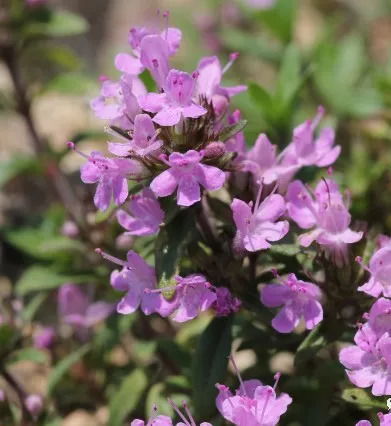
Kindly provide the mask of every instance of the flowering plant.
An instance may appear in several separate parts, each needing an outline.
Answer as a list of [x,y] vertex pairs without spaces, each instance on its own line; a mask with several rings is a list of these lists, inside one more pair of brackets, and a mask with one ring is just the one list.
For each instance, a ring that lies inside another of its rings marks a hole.
[[[52,212],[54,225],[45,224],[29,233],[45,240],[54,227],[52,245],[27,247],[31,255],[54,264],[40,267],[53,272],[48,282],[39,282],[41,275],[22,276],[10,298],[13,303],[0,328],[5,349],[0,349],[0,373],[18,397],[22,424],[56,421],[76,402],[61,404],[55,393],[67,386],[81,398],[85,388],[92,393],[84,397],[86,406],[93,400],[110,405],[105,417],[108,425],[205,426],[226,424],[257,426],[308,424],[303,412],[314,413],[314,424],[370,424],[361,410],[377,411],[381,426],[389,423],[385,402],[391,391],[391,239],[358,219],[357,208],[339,160],[344,154],[344,141],[334,119],[336,107],[325,95],[327,107],[311,105],[305,117],[293,116],[294,103],[308,75],[304,59],[294,46],[287,47],[281,57],[281,70],[274,97],[257,84],[230,84],[225,77],[241,62],[239,52],[226,54],[224,62],[215,55],[200,58],[195,68],[181,69],[174,62],[182,46],[183,30],[169,26],[167,11],[156,26],[136,26],[129,30],[127,50],[114,56],[117,77],[100,76],[100,93],[90,101],[90,108],[104,128],[106,143],[88,153],[81,136],[68,141],[61,156],[81,160],[80,185],[54,170],[54,185],[68,211],[59,218]],[[27,320],[43,304],[51,305],[48,294],[55,305],[56,325],[42,315],[29,336],[35,348],[21,355],[53,366],[45,395],[29,392],[7,371],[24,338]],[[238,105],[244,96],[251,96],[268,123],[258,135],[250,133],[251,121]],[[281,13],[284,1],[248,1],[249,10],[257,9],[265,25]],[[21,18],[28,20],[51,10],[45,1],[25,2]],[[37,133],[35,141],[39,156],[53,155]],[[23,249],[24,238],[10,232],[7,239]],[[33,123],[30,112],[25,110],[26,123]],[[353,115],[347,106],[340,117]],[[66,341],[72,342],[72,350],[66,350]],[[76,194],[81,187],[82,203]]]

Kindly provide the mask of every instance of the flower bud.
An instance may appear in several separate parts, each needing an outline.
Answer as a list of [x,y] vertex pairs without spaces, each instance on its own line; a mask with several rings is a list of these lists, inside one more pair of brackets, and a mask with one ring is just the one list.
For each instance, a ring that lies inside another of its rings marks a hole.
[[61,229],[61,233],[65,236],[70,238],[74,238],[78,236],[79,232],[79,230],[76,224],[72,221],[65,221]]
[[37,394],[29,394],[25,399],[25,403],[26,407],[29,412],[33,417],[37,417],[41,412],[43,408],[43,401],[42,396],[41,396]]
[[223,155],[226,151],[224,142],[217,141],[216,142],[212,142],[205,148],[204,153],[204,157],[209,158],[219,157]]

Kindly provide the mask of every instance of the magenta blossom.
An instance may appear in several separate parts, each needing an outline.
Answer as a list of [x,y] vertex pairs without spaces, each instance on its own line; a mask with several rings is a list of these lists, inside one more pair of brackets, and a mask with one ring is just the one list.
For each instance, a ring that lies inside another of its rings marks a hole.
[[102,255],[106,259],[122,267],[122,271],[114,270],[111,275],[111,284],[113,288],[119,291],[127,292],[126,294],[117,305],[117,312],[121,314],[130,314],[134,312],[140,307],[143,312],[148,315],[156,311],[156,308],[161,305],[162,299],[159,294],[147,294],[144,289],[154,289],[156,286],[156,280],[154,268],[147,264],[138,254],[133,251],[128,251],[126,261],[118,259],[101,251],[100,249],[96,249],[97,253]]
[[52,327],[48,326],[43,328],[39,330],[33,334],[33,339],[34,347],[41,349],[50,348],[53,344],[54,341],[56,337],[55,329]]
[[227,316],[238,311],[241,306],[241,302],[239,299],[232,295],[228,288],[224,287],[216,287],[216,299],[212,307],[215,311],[217,317]]
[[[154,412],[152,416],[147,423],[140,419],[136,419],[131,422],[130,426],[174,426],[174,424],[171,418],[167,416],[163,415],[157,415],[157,410],[155,406]],[[183,402],[185,413],[182,412],[174,402],[169,399],[168,400],[169,403],[178,415],[182,421],[175,423],[175,426],[193,426],[197,426],[197,425],[185,402]],[[202,422],[199,426],[212,426],[212,424],[207,422]]]
[[126,210],[118,210],[116,216],[120,225],[127,230],[126,234],[131,235],[144,236],[157,234],[164,219],[164,213],[159,204],[154,194],[149,188],[145,188],[140,194],[132,195],[129,201],[125,206]]
[[373,304],[369,312],[366,316],[368,319],[368,325],[379,338],[382,335],[386,332],[391,333],[391,300],[381,297]]
[[[163,58],[164,64],[167,63],[166,67],[168,73],[168,57],[176,53],[179,48],[181,39],[181,31],[176,28],[168,28],[159,34],[144,27],[133,27],[129,33],[129,43],[132,48],[132,54],[124,53],[119,53],[115,59],[115,65],[118,70],[124,73],[132,75],[139,75],[147,66],[153,74],[154,68],[161,67],[161,61],[158,60]],[[155,60],[155,65],[151,65],[153,60]],[[158,56],[153,58],[154,54]]]
[[[142,166],[137,161],[125,158],[110,158],[104,157],[99,151],[94,151],[88,156],[79,152],[84,157],[88,160],[81,168],[81,180],[85,183],[98,183],[94,198],[94,202],[97,208],[101,210],[106,210],[109,206],[113,198],[115,205],[120,205],[124,203],[128,196],[128,183],[127,178],[139,176],[142,170]],[[68,146],[75,150],[74,144],[68,141]]]
[[174,312],[172,319],[177,322],[185,322],[195,318],[197,316],[202,312],[210,308],[216,300],[216,295],[215,288],[201,275],[193,274],[186,277],[175,276],[175,279],[177,283],[176,286],[164,288],[158,291],[161,292],[175,290],[175,295],[171,301],[169,302],[171,306],[170,312],[167,311],[165,305],[163,313],[159,308],[157,312],[164,316]]
[[230,57],[230,61],[223,69],[217,56],[205,57],[201,59],[197,67],[198,76],[196,86],[196,95],[203,96],[210,101],[217,100],[220,95],[228,99],[233,96],[246,90],[248,87],[243,85],[230,87],[222,87],[221,83],[223,75],[230,67],[239,55],[234,53]]
[[276,2],[276,0],[246,0],[246,1],[248,5],[249,6],[255,9],[259,9],[260,10],[272,8]]
[[152,181],[150,186],[154,193],[159,197],[163,197],[171,195],[177,187],[177,204],[183,206],[189,206],[201,200],[200,185],[209,190],[215,190],[220,189],[223,185],[225,180],[225,176],[224,172],[216,167],[202,164],[203,153],[194,150],[190,150],[183,154],[176,152],[172,153],[168,158],[167,164],[170,168],[159,175]]
[[391,395],[391,337],[388,333],[384,333],[379,339],[373,330],[367,325],[363,325],[357,332],[355,338],[355,345],[344,348],[340,351],[339,358],[340,361],[346,369],[347,374],[351,382],[355,385],[361,388],[372,387],[372,394],[376,396],[387,395]]
[[42,396],[38,394],[31,394],[26,396],[24,400],[24,404],[27,410],[31,415],[34,419],[36,419],[42,411],[43,409],[44,404]]
[[335,162],[339,155],[341,150],[340,146],[333,146],[334,144],[335,134],[333,128],[326,128],[322,129],[318,138],[314,141],[314,132],[324,114],[324,110],[323,107],[319,107],[317,116],[312,120],[308,120],[294,129],[293,138],[292,142],[284,151],[282,155],[285,159],[290,158],[300,166],[312,166],[325,167],[329,166]]
[[289,229],[289,225],[287,221],[277,221],[285,213],[285,203],[283,197],[277,194],[272,194],[268,196],[260,203],[260,196],[262,189],[260,188],[258,192],[257,200],[252,212],[252,203],[248,204],[241,200],[235,198],[231,204],[234,220],[237,230],[234,242],[234,246],[238,250],[246,249],[248,251],[253,252],[264,249],[268,249],[271,246],[269,241],[275,242],[281,240],[287,233]]
[[349,228],[351,217],[336,184],[333,180],[329,179],[320,181],[315,190],[314,198],[301,181],[294,181],[289,185],[286,198],[287,202],[287,209],[290,216],[301,228],[307,229],[312,228],[310,232],[304,234],[299,237],[299,241],[302,246],[307,247],[315,241],[326,249],[338,266],[341,266],[348,261],[347,254],[347,245],[359,241],[362,237],[363,233],[354,231]]
[[292,399],[288,394],[284,393],[277,396],[275,390],[276,386],[272,387],[263,384],[258,380],[247,380],[242,383],[234,396],[227,386],[217,384],[216,386],[219,391],[216,401],[217,408],[225,419],[237,426],[273,426],[277,425],[282,415],[287,411],[287,407],[291,404]]
[[279,284],[269,284],[262,288],[261,293],[261,302],[268,307],[277,307],[283,305],[282,309],[278,313],[272,321],[272,327],[281,333],[288,333],[292,332],[299,322],[301,318],[304,318],[305,324],[307,329],[313,329],[323,318],[323,311],[321,303],[320,305],[321,292],[317,285],[297,279],[295,274],[289,274],[288,277]]
[[195,85],[197,75],[196,73],[192,76],[188,73],[172,69],[168,74],[164,86],[164,93],[149,93],[139,98],[139,103],[143,110],[153,113],[158,113],[154,116],[153,121],[162,126],[172,126],[178,124],[182,117],[187,118],[197,118],[205,114],[207,110],[193,101]]
[[359,291],[362,291],[374,297],[378,297],[382,294],[386,297],[391,297],[391,244],[386,244],[374,253],[369,263],[367,270],[370,274],[370,280],[358,288]]
[[105,120],[109,120],[110,124],[119,126],[128,129],[133,128],[133,121],[136,115],[141,111],[138,102],[137,97],[145,95],[146,90],[140,79],[129,76],[124,76],[118,81],[112,81],[107,79],[103,81],[99,96],[93,99],[90,103],[91,108],[97,117]]
[[102,301],[95,302],[91,302],[90,297],[77,286],[73,284],[65,284],[60,287],[58,294],[58,307],[59,313],[64,323],[71,325],[81,337],[85,336],[87,329],[102,321],[112,313],[113,309],[113,305]]
[[[391,414],[388,414],[378,413],[379,422],[379,426],[391,426]],[[356,426],[372,426],[372,423],[366,420],[362,420],[357,423],[356,422]]]
[[121,143],[109,142],[109,151],[118,156],[129,156],[132,152],[139,156],[143,157],[152,153],[159,149],[163,143],[162,141],[158,139],[158,133],[155,129],[154,124],[149,115],[145,114],[138,114],[134,120],[133,136],[131,141],[126,140],[126,143]]

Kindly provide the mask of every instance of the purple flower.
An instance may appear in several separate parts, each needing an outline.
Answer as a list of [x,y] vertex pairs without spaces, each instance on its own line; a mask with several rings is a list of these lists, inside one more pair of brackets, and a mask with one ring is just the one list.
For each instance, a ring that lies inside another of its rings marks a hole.
[[101,301],[91,303],[91,301],[87,294],[81,291],[79,287],[73,284],[63,284],[58,291],[58,306],[59,314],[64,322],[65,323],[71,325],[81,336],[85,336],[87,329],[102,321],[112,313],[114,305]]
[[321,130],[318,138],[314,141],[314,132],[324,114],[324,110],[323,107],[319,107],[317,116],[312,120],[308,120],[294,129],[292,142],[284,151],[282,155],[285,159],[291,158],[300,166],[311,166],[326,167],[334,163],[340,154],[341,148],[340,146],[333,146],[334,144],[335,134],[333,128],[325,128]]
[[143,110],[153,113],[158,113],[154,116],[153,121],[162,126],[172,126],[178,124],[182,117],[187,118],[197,118],[205,114],[207,110],[193,101],[195,82],[197,74],[190,75],[188,73],[172,69],[168,74],[163,87],[165,93],[149,93],[139,98],[139,103]]
[[[171,418],[167,416],[161,415],[156,415],[157,409],[155,405],[154,412],[152,416],[147,423],[140,419],[136,419],[131,422],[130,426],[172,426],[174,425]],[[196,423],[188,408],[186,402],[182,402],[185,412],[184,414],[172,400],[168,399],[168,402],[178,415],[182,421],[176,424],[176,426],[196,426]],[[211,426],[213,425],[207,422],[202,422],[199,426]]]
[[[387,414],[385,415],[382,413],[378,413],[379,423],[380,421],[379,426],[391,426],[391,414]],[[362,420],[357,423],[356,422],[356,426],[372,426],[372,423],[366,420]]]
[[36,418],[42,412],[43,408],[43,399],[41,395],[37,394],[30,394],[25,398],[24,403],[26,407],[26,408],[33,418]]
[[153,235],[157,233],[164,219],[164,213],[160,206],[160,205],[153,193],[149,188],[145,188],[140,194],[133,195],[125,207],[128,210],[118,210],[116,216],[120,225],[128,231],[126,234],[141,236]]
[[199,96],[203,96],[209,101],[213,101],[214,97],[222,96],[228,99],[233,96],[246,90],[247,86],[242,85],[229,87],[222,87],[221,84],[222,78],[224,74],[230,67],[237,58],[239,54],[231,54],[229,63],[222,69],[219,59],[215,56],[205,57],[201,59],[197,67],[198,76],[196,86],[196,94]]
[[34,347],[35,347],[39,349],[43,349],[51,347],[54,341],[56,336],[54,328],[49,326],[50,327],[45,327],[34,333],[33,338]]
[[287,221],[276,221],[285,213],[285,203],[283,197],[277,194],[272,194],[267,197],[261,202],[259,200],[261,191],[260,187],[256,203],[252,212],[252,203],[248,204],[241,200],[235,198],[231,204],[234,220],[237,230],[234,242],[234,245],[238,251],[244,249],[251,252],[269,248],[271,246],[269,241],[277,241],[283,238],[287,233],[289,229],[289,225]]
[[163,316],[174,313],[172,319],[177,322],[185,322],[195,318],[197,316],[202,312],[210,308],[216,300],[216,295],[215,288],[201,275],[193,274],[186,277],[175,276],[175,279],[177,283],[175,287],[169,287],[158,290],[161,292],[175,290],[175,295],[171,301],[170,311],[164,307],[163,313],[160,308],[156,310]]
[[289,185],[286,197],[289,216],[297,223],[299,227],[306,229],[313,228],[310,232],[303,234],[299,237],[299,241],[302,246],[307,247],[315,241],[326,249],[338,266],[342,266],[348,261],[347,256],[347,245],[359,241],[362,237],[363,233],[354,231],[349,228],[351,217],[336,184],[333,180],[329,179],[320,181],[315,190],[313,198],[301,181],[294,181]]
[[251,7],[255,9],[259,9],[260,10],[272,8],[276,2],[276,0],[246,0],[247,4]]
[[241,306],[241,301],[237,298],[232,295],[228,288],[224,287],[216,287],[216,299],[213,305],[213,308],[216,312],[217,317],[227,316],[238,311]]
[[268,307],[277,307],[283,305],[282,309],[278,313],[272,321],[272,327],[281,333],[288,333],[292,332],[303,316],[305,323],[307,329],[313,329],[323,318],[323,309],[320,303],[321,295],[321,291],[315,284],[296,279],[295,274],[289,274],[286,280],[282,281],[281,284],[270,284],[261,289],[261,302]]
[[372,387],[372,394],[376,396],[387,395],[391,395],[391,337],[389,333],[385,333],[378,339],[374,331],[366,324],[359,329],[356,334],[355,339],[356,344],[342,349],[339,355],[339,359],[345,368],[350,381],[355,385],[362,388]]
[[119,143],[109,142],[109,151],[118,156],[129,156],[132,152],[142,157],[150,154],[160,148],[163,143],[161,140],[157,139],[159,133],[155,130],[154,123],[148,114],[138,114],[134,120],[134,127],[132,140],[125,143]]
[[201,200],[200,185],[209,190],[215,190],[219,189],[223,186],[225,179],[225,175],[223,171],[215,167],[207,165],[201,163],[204,153],[191,150],[183,154],[177,152],[171,153],[166,163],[170,168],[159,175],[152,181],[150,186],[154,193],[159,197],[163,197],[171,195],[177,187],[177,204],[183,206],[189,206]]
[[107,80],[103,81],[99,96],[93,99],[90,103],[91,108],[97,117],[105,120],[109,120],[110,124],[129,129],[133,127],[133,121],[136,115],[140,112],[137,97],[145,95],[146,91],[144,86],[140,79],[129,76],[123,76],[120,81],[115,81]]
[[372,306],[367,316],[368,320],[368,324],[374,333],[379,337],[386,332],[391,333],[391,300],[382,297],[377,300]]
[[358,288],[359,291],[362,291],[374,297],[378,297],[382,294],[386,297],[391,297],[391,244],[386,244],[376,251],[371,258],[368,269],[366,268],[370,274],[370,280]]
[[258,380],[249,380],[243,382],[234,396],[227,386],[217,384],[216,386],[219,391],[216,401],[217,408],[224,418],[237,426],[274,426],[278,424],[281,416],[287,411],[287,407],[291,404],[292,399],[288,394],[284,393],[277,397],[275,387],[265,386]]
[[[112,199],[116,205],[120,205],[124,203],[128,196],[128,183],[127,178],[132,176],[134,177],[140,175],[142,167],[138,162],[130,159],[120,158],[110,158],[104,157],[99,151],[94,151],[88,157],[81,153],[88,161],[81,168],[81,180],[85,183],[98,183],[94,198],[95,206],[101,210],[104,210],[108,208]],[[68,145],[74,149],[74,144],[70,142]]]

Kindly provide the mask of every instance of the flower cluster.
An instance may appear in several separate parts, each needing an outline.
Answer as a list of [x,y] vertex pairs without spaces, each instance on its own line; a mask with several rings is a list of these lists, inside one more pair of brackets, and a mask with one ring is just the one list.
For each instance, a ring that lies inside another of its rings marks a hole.
[[[354,338],[355,345],[342,349],[340,353],[340,361],[347,370],[347,374],[352,383],[361,388],[371,387],[374,396],[391,395],[391,302],[388,292],[391,276],[388,272],[390,268],[389,255],[391,246],[389,239],[384,237],[379,240],[380,247],[372,256],[368,270],[370,276],[370,280],[357,289],[377,298],[368,313],[364,314],[364,318],[368,321],[364,324],[359,324],[359,328]],[[357,259],[362,265],[362,259]],[[382,293],[385,297],[379,297]]]

